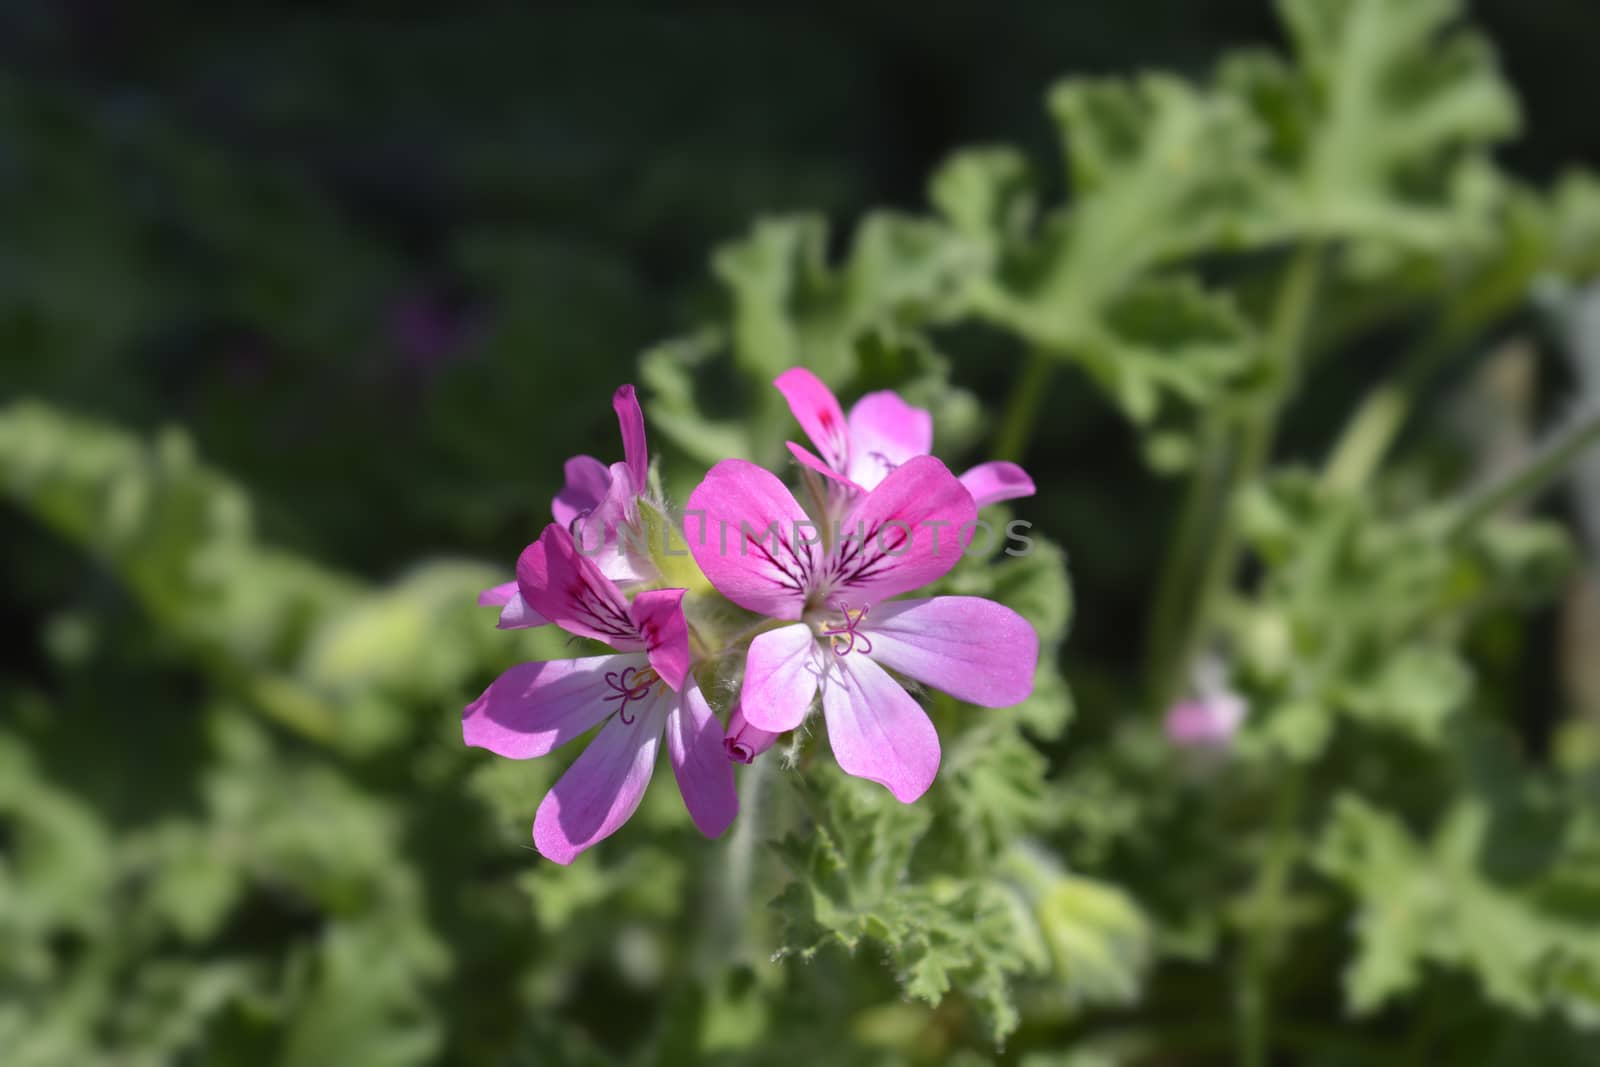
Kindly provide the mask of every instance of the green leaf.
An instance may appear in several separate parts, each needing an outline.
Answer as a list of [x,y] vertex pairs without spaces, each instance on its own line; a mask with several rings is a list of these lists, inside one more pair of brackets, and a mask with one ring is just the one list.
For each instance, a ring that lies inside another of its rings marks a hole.
[[1483,203],[1475,201],[1470,171],[1486,149],[1517,130],[1517,107],[1483,39],[1454,25],[1462,10],[1458,0],[1280,0],[1279,7],[1296,55],[1293,67],[1261,52],[1231,57],[1221,69],[1220,84],[1250,106],[1268,134],[1266,183],[1253,225],[1261,235],[1323,239],[1357,238],[1381,247],[1422,249],[1441,254],[1450,244],[1483,237]]
[[1490,819],[1486,808],[1469,801],[1455,807],[1428,844],[1419,842],[1396,818],[1350,795],[1341,798],[1318,847],[1316,861],[1325,874],[1344,885],[1357,899],[1357,954],[1346,974],[1347,999],[1353,1011],[1367,1014],[1417,987],[1428,963],[1471,972],[1490,1001],[1524,1017],[1557,1010],[1579,1020],[1594,1019],[1600,980],[1600,935],[1592,926],[1543,911],[1532,898],[1489,882],[1480,871],[1481,856]]
[[1250,161],[1258,138],[1245,110],[1229,98],[1201,91],[1173,77],[1148,76],[1135,81],[1069,81],[1055,88],[1049,100],[1065,136],[1073,196],[1070,204],[1037,220],[1026,168],[1019,157],[1003,150],[980,150],[955,156],[932,179],[931,196],[944,217],[983,252],[990,270],[971,277],[967,297],[978,314],[1015,331],[1040,351],[1082,363],[1132,418],[1149,421],[1168,392],[1197,403],[1254,365],[1255,331],[1225,296],[1208,292],[1191,276],[1158,274],[1179,259],[1232,238],[1239,230],[1239,213],[1249,208]]

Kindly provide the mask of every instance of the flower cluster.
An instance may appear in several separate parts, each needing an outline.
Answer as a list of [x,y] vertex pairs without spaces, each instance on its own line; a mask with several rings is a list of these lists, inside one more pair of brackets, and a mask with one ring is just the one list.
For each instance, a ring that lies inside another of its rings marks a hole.
[[[653,773],[663,736],[680,792],[694,824],[710,838],[722,834],[738,812],[732,764],[752,762],[782,735],[799,728],[818,702],[835,759],[845,772],[880,783],[902,802],[913,802],[931,787],[941,752],[933,724],[901,679],[938,689],[968,703],[1001,708],[1023,702],[1032,691],[1039,642],[1029,623],[1010,609],[979,597],[906,597],[947,574],[973,539],[979,507],[1034,492],[1032,480],[1014,463],[984,463],[957,478],[932,454],[932,417],[889,390],[865,395],[846,415],[831,391],[809,371],[794,368],[775,381],[816,451],[792,443],[809,509],[772,472],[742,459],[717,463],[690,495],[680,521],[674,522],[652,481],[642,412],[631,386],[619,388],[613,402],[622,430],[624,461],[608,465],[585,455],[567,461],[564,487],[552,503],[553,521],[518,559],[515,581],[484,591],[479,603],[500,608],[500,628],[551,625],[610,646],[612,653],[520,665],[503,673],[463,712],[464,741],[509,758],[535,758],[599,726],[590,743],[537,808],[532,837],[540,854],[563,864],[617,830],[636,810]],[[727,683],[726,726],[707,697],[712,677]]]

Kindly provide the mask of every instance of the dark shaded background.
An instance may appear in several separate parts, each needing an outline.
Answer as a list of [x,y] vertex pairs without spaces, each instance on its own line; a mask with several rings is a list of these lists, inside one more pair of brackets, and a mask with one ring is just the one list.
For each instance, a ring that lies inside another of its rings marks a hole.
[[[560,471],[551,458],[602,447],[612,432],[604,399],[646,344],[686,329],[721,298],[706,268],[711,249],[766,211],[819,210],[836,221],[836,236],[872,205],[921,206],[926,173],[957,145],[1017,141],[1043,161],[1056,153],[1041,94],[1058,75],[1161,67],[1201,73],[1225,47],[1272,40],[1275,24],[1267,3],[1171,0],[947,6],[870,3],[746,10],[601,4],[528,11],[501,4],[434,14],[378,14],[368,5],[235,5],[230,11],[14,1],[0,8],[0,337],[7,393],[30,393],[140,429],[176,419],[193,429],[201,452],[256,492],[266,538],[363,574],[382,578],[423,551],[506,557],[537,524]],[[1031,511],[1075,552],[1086,611],[1072,654],[1129,655],[1119,641],[1140,614],[1135,585],[1165,524],[1167,496],[1127,491],[1139,471],[1127,431],[1074,379],[1058,377],[1031,465],[1051,491]],[[1600,6],[1581,0],[1498,0],[1475,5],[1532,117],[1507,160],[1528,177],[1546,178],[1563,164],[1600,161],[1600,132],[1588,115]],[[962,382],[998,399],[1016,363],[958,369]],[[1343,399],[1359,387],[1363,367],[1347,361],[1326,395]],[[34,547],[7,554],[10,586],[28,587],[28,564]],[[0,514],[8,544],[38,536]]]
[[[711,250],[763,213],[815,209],[833,218],[839,235],[872,206],[922,207],[924,177],[952,148],[982,141],[1018,142],[1043,161],[1058,151],[1041,99],[1057,76],[1155,67],[1202,73],[1224,48],[1275,40],[1267,3],[1169,0],[946,6],[862,3],[753,11],[708,7],[671,12],[608,3],[532,12],[499,5],[397,15],[366,5],[204,8],[9,1],[0,18],[0,393],[33,396],[140,431],[180,422],[195,436],[198,453],[251,489],[264,539],[355,574],[385,580],[421,555],[445,554],[508,562],[543,522],[565,455],[616,453],[609,396],[646,345],[690,328],[723,300],[707,266]],[[1020,509],[1072,552],[1079,621],[1067,655],[1080,664],[1131,664],[1174,494],[1142,471],[1132,434],[1075,375],[1056,377],[1029,464],[1043,492]],[[1600,53],[1600,5],[1590,0],[1500,0],[1473,5],[1523,100],[1527,131],[1505,154],[1513,170],[1542,180],[1566,164],[1600,165],[1592,57]],[[11,638],[0,649],[3,670],[48,686],[41,623],[63,602],[117,600],[116,584],[16,511],[0,508],[0,621]],[[1325,370],[1289,427],[1285,448],[1312,453],[1384,359],[1377,349]],[[1018,363],[961,363],[957,381],[998,404]]]

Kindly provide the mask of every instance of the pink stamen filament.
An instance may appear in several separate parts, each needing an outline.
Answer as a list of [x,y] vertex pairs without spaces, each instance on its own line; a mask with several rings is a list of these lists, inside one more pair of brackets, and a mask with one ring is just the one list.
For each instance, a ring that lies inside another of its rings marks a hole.
[[819,629],[819,635],[830,638],[832,649],[836,656],[844,656],[855,650],[859,641],[862,653],[871,653],[872,643],[868,635],[859,632],[858,628],[868,613],[870,605],[853,610],[846,604],[841,604],[844,620],[842,626]]
[[650,668],[629,667],[620,672],[606,672],[605,677],[606,684],[616,692],[604,698],[606,702],[621,701],[617,710],[623,723],[630,725],[634,723],[635,718],[628,715],[626,708],[630,702],[646,699],[659,678],[655,671]]

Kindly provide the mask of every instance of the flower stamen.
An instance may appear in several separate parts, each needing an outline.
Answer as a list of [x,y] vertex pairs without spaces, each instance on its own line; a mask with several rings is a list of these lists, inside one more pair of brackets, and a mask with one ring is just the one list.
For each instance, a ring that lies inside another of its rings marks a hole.
[[858,642],[863,653],[871,653],[872,643],[869,636],[860,632],[858,628],[868,613],[870,604],[854,610],[842,602],[843,623],[837,627],[825,627],[818,630],[819,636],[830,638],[831,647],[835,655],[842,657],[857,649]]
[[604,698],[607,702],[620,701],[617,711],[624,724],[632,725],[636,720],[626,710],[629,703],[646,699],[659,678],[653,668],[629,667],[620,672],[607,672],[604,677],[607,685],[616,692]]

